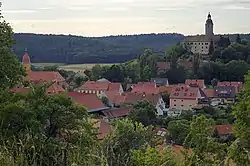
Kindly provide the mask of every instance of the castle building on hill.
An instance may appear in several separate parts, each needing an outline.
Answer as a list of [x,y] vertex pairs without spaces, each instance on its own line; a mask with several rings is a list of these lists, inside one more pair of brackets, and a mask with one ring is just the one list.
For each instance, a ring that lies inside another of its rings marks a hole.
[[185,44],[190,51],[195,54],[208,55],[213,50],[210,50],[216,48],[216,46],[221,37],[218,35],[214,35],[214,26],[211,15],[209,12],[205,25],[205,33],[204,35],[186,36],[185,39]]

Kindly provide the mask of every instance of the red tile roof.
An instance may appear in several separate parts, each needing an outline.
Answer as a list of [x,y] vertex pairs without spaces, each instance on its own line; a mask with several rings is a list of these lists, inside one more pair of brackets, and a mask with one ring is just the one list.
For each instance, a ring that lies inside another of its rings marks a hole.
[[132,90],[133,93],[138,93],[153,94],[157,94],[159,93],[159,89],[160,88],[156,87],[156,83],[154,82],[140,82],[134,86]]
[[116,91],[109,91],[105,92],[105,93],[108,99],[111,103],[114,103],[116,98],[121,95],[122,94],[120,94]]
[[25,52],[24,56],[22,58],[22,63],[25,64],[30,64],[30,58],[27,52]]
[[172,90],[171,95],[170,93],[170,98],[173,99],[196,99],[198,98],[200,94],[199,92],[199,88],[197,87],[180,86],[179,86],[175,86]]
[[66,91],[62,88],[63,87],[57,84],[58,83],[53,83],[49,88],[48,86],[47,93],[62,93]]
[[66,80],[61,76],[62,75],[58,72],[48,72],[42,71],[34,72],[32,71],[27,73],[29,74],[26,76],[26,80],[27,78],[28,80],[40,83],[43,82],[56,82],[54,81],[61,82]]
[[165,70],[169,70],[170,68],[170,62],[157,62],[157,65],[158,69]]
[[193,80],[187,79],[185,82],[186,85],[192,86],[194,86],[192,87],[197,86],[203,89],[204,87],[205,89],[205,85],[204,80],[198,80],[200,79],[196,80]]
[[105,106],[99,98],[94,94],[87,94],[76,92],[67,92],[67,95],[72,98],[72,100],[76,102],[76,103],[84,106],[88,109],[90,110],[91,109],[96,109],[105,108]]
[[216,124],[215,129],[219,135],[225,135],[232,134],[233,133],[232,129],[232,125],[230,124],[226,125],[217,125]]
[[156,105],[158,102],[161,96],[157,94],[144,94],[134,93],[128,92],[130,93],[124,93],[116,99],[115,98],[115,103],[116,105],[125,104],[132,104],[136,103],[136,102],[141,100],[145,100],[153,104],[154,105]]
[[105,136],[107,136],[111,130],[111,128],[109,127],[111,127],[105,120],[101,120],[100,123],[100,125],[98,131],[98,140],[103,140]]
[[9,91],[11,91],[15,93],[25,93],[29,92],[30,88],[13,88]]
[[204,92],[208,98],[213,98],[215,96],[214,89],[204,89]]
[[193,64],[193,63],[186,60],[179,60],[178,62],[179,66],[181,66],[188,69],[192,68]]
[[[53,83],[52,85],[47,88],[46,92],[49,94],[53,94],[62,93],[66,91],[61,87],[61,86],[56,83]],[[11,91],[17,93],[25,93],[30,92],[28,91],[32,88],[12,88]]]
[[121,83],[111,83],[106,81],[102,82],[101,80],[101,82],[97,81],[88,81],[84,83],[79,89],[88,90],[96,90],[111,91],[117,91],[117,93],[120,89],[121,85]]
[[118,108],[116,109],[112,109],[107,111],[103,111],[104,115],[108,118],[110,119],[122,117],[128,116],[130,112],[130,109],[128,108]]

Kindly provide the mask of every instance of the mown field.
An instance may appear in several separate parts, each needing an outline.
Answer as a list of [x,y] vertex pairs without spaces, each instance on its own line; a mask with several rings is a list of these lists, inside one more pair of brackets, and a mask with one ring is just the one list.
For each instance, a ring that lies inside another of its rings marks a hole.
[[[58,66],[59,69],[70,71],[80,71],[88,69],[90,69],[94,66],[98,64],[70,64],[56,63],[34,63],[31,65],[33,65],[37,67],[52,66]],[[99,65],[103,66],[104,65],[114,65],[112,64],[99,64]]]

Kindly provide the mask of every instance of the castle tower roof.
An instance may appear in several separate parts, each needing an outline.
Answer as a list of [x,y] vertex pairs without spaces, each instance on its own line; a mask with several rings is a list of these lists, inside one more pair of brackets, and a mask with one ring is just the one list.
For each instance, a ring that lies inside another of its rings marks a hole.
[[25,53],[23,57],[22,58],[22,63],[25,64],[30,64],[30,58],[26,50]]

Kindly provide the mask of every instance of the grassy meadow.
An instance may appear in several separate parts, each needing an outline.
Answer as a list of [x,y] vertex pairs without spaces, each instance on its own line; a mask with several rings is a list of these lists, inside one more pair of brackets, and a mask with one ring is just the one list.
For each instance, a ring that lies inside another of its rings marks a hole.
[[[87,69],[92,69],[93,65],[94,66],[98,64],[72,64],[54,63],[34,63],[31,65],[34,65],[36,67],[54,66],[58,66],[58,68],[63,70],[70,71],[75,71],[75,72],[79,71],[83,71]],[[102,66],[107,65],[114,65],[112,64],[99,64],[100,65]]]

